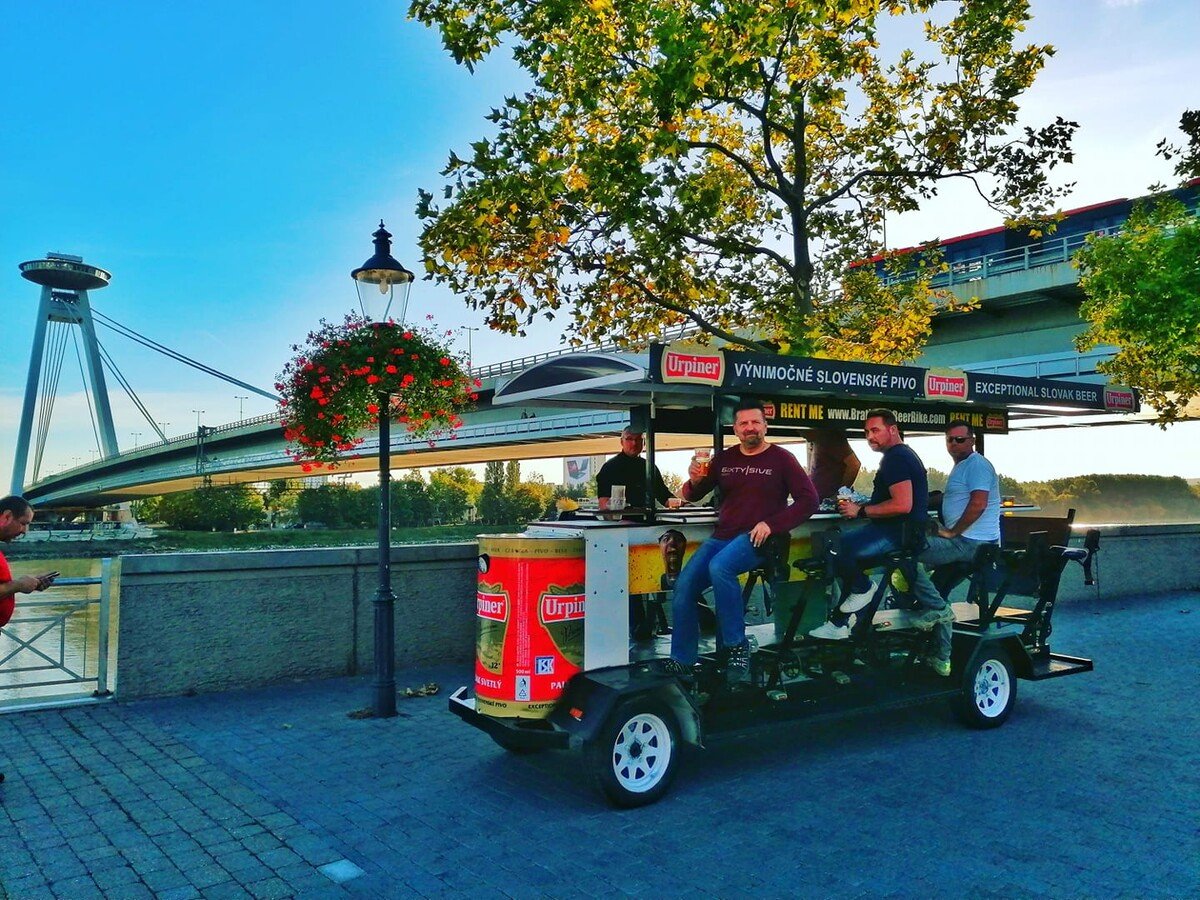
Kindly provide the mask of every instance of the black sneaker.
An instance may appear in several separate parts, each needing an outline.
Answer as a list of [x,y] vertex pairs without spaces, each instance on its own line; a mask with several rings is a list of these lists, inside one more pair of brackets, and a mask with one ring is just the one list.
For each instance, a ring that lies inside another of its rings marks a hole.
[[726,680],[728,685],[745,684],[750,682],[750,647],[748,641],[743,641],[728,648],[728,660],[726,666]]

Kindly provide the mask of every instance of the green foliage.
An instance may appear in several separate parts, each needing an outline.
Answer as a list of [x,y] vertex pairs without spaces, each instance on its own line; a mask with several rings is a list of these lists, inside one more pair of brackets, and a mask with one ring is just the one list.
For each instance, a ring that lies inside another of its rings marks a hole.
[[[1069,144],[1076,124],[1059,119],[1043,128],[1018,128],[1018,99],[1034,80],[1053,48],[1017,43],[1029,17],[1028,0],[971,0],[949,5],[927,0],[871,0],[703,3],[668,0],[414,0],[409,14],[439,31],[453,57],[470,68],[504,43],[533,85],[492,112],[493,136],[476,141],[465,159],[453,153],[445,170],[447,203],[439,208],[431,192],[422,192],[417,213],[426,222],[421,241],[428,273],[485,312],[491,328],[519,335],[537,317],[568,316],[565,339],[639,341],[669,326],[691,325],[719,338],[762,349],[818,351],[855,358],[912,359],[928,334],[936,299],[928,288],[934,265],[893,286],[883,286],[870,266],[847,275],[848,263],[877,253],[883,215],[915,209],[949,179],[971,179],[988,202],[1018,222],[1046,216],[1061,191],[1051,186],[1048,171],[1071,158]],[[893,16],[915,35],[915,49],[882,48],[880,26]],[[894,345],[876,358],[880,334]]]
[[378,491],[375,487],[373,497],[366,496],[368,492],[357,485],[336,483],[331,483],[300,491],[297,497],[296,508],[297,518],[304,524],[314,523],[324,525],[331,528],[366,527],[377,520],[377,513],[371,512],[377,502]]
[[1038,482],[1021,483],[1014,495],[1039,505],[1046,514],[1061,515],[1071,508],[1077,509],[1077,521],[1091,523],[1136,523],[1200,522],[1200,500],[1183,478],[1175,476],[1093,474]]
[[166,495],[159,498],[155,519],[174,529],[231,531],[235,529],[243,529],[259,523],[264,517],[263,496],[246,484],[217,487],[209,487]]
[[[391,515],[393,527],[422,526],[433,524],[434,508],[427,488],[419,473],[413,471],[403,478],[391,483]],[[377,487],[374,491],[374,496],[378,497]]]
[[1164,198],[1150,205],[1136,208],[1119,234],[1091,237],[1074,258],[1086,298],[1079,311],[1090,327],[1075,341],[1081,351],[1104,343],[1117,346],[1116,356],[1098,365],[1099,370],[1141,391],[1163,427],[1179,419],[1189,401],[1200,394],[1200,219],[1171,198]]
[[521,527],[542,517],[554,498],[554,488],[543,483],[540,479],[523,482],[519,480],[519,461],[487,462],[478,508],[480,520],[487,524]]
[[297,496],[300,490],[299,482],[286,479],[276,479],[268,482],[263,500],[271,525],[294,521],[296,517]]
[[[1011,496],[1040,507],[1042,513],[1049,515],[1065,515],[1068,509],[1076,509],[1077,521],[1089,523],[1145,523],[1200,522],[1200,494],[1181,477],[1112,474],[1093,474],[1041,481],[1023,482],[1000,474],[1000,496]],[[854,490],[869,496],[876,471],[864,467],[855,481]],[[936,469],[927,469],[930,490],[944,490],[948,475]]]
[[466,518],[468,509],[476,504],[482,486],[471,470],[464,467],[434,470],[430,474],[430,480],[428,490],[436,519],[442,523],[463,522]]
[[1184,180],[1200,177],[1200,110],[1186,110],[1181,115],[1179,127],[1187,139],[1186,145],[1181,148],[1164,139],[1157,145],[1156,154],[1169,161],[1175,160],[1175,175]]

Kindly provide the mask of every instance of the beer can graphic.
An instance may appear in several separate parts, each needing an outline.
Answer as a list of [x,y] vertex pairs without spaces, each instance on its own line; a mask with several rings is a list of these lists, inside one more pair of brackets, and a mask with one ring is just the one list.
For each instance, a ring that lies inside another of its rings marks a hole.
[[521,535],[484,535],[479,537],[480,567],[477,590],[477,628],[475,678],[476,707],[479,712],[498,717],[545,718],[571,676],[583,666],[584,604],[584,547],[582,538],[538,538]]

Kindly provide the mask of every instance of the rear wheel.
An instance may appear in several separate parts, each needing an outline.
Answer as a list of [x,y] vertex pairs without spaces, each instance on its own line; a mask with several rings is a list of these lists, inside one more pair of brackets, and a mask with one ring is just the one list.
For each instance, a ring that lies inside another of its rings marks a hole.
[[999,647],[983,649],[973,663],[964,674],[960,696],[956,703],[956,710],[961,720],[970,727],[982,729],[998,727],[1007,719],[1016,701],[1017,682],[1008,654]]
[[674,714],[666,704],[649,698],[634,698],[621,703],[610,715],[596,738],[585,746],[585,764],[603,793],[615,805],[628,808],[642,806],[656,801],[666,792],[677,768],[679,749],[679,728]]

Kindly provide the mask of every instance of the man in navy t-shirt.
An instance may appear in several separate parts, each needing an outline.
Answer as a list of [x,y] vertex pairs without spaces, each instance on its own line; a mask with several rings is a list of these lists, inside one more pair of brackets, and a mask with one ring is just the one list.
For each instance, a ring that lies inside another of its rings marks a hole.
[[[870,448],[883,454],[869,503],[860,505],[848,500],[839,503],[839,512],[846,519],[868,519],[863,527],[847,531],[842,537],[837,566],[849,593],[839,606],[834,621],[827,622],[809,632],[814,637],[837,640],[849,638],[853,625],[852,617],[871,602],[879,586],[858,568],[860,560],[902,548],[905,521],[912,521],[918,530],[924,530],[928,514],[928,485],[925,467],[915,452],[904,443],[894,413],[886,409],[868,410],[864,424],[864,433]],[[917,627],[926,631],[954,616],[949,607],[939,596],[940,606],[925,606],[916,620]]]
[[820,503],[808,475],[791,453],[765,440],[767,428],[762,402],[746,399],[735,408],[733,430],[740,444],[717,452],[706,471],[693,460],[681,494],[686,501],[699,500],[719,485],[722,494],[714,536],[703,542],[686,563],[677,579],[672,600],[673,626],[670,658],[663,662],[664,672],[689,677],[698,655],[699,626],[696,605],[704,589],[712,586],[720,643],[729,653],[725,676],[730,684],[748,681],[750,655],[738,576],[764,563],[761,546],[772,535],[784,534],[812,516]]

